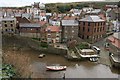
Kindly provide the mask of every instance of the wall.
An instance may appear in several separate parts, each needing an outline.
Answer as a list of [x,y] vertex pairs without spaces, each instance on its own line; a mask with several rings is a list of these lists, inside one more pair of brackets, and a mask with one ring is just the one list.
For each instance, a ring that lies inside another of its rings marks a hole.
[[[78,26],[62,26],[62,38],[61,36],[62,39],[65,38],[67,39],[64,41],[68,40],[73,39],[78,37]],[[66,37],[67,37],[68,38],[66,38]]]
[[27,41],[29,46],[32,48],[36,50],[38,50],[43,53],[49,53],[53,54],[66,55],[67,54],[67,50],[65,49],[54,48],[53,46],[48,46],[48,48],[44,48],[40,47],[39,41],[32,40],[30,39],[26,39],[29,41]]
[[[88,26],[88,22],[82,22],[81,20],[79,28],[79,37],[83,39],[87,40],[91,41],[90,40],[94,42],[94,41],[98,41],[101,37],[102,38],[105,33],[106,29],[105,24],[104,26],[104,22],[94,22],[90,22],[90,26]],[[83,28],[84,26],[84,30],[83,32]],[[85,23],[85,25],[82,24]],[[88,30],[89,27],[89,32]],[[102,25],[100,24],[102,23]],[[101,28],[101,32],[100,30]],[[99,24],[99,25],[98,26],[98,24]],[[104,28],[104,29],[103,30],[103,28]]]
[[28,37],[35,38],[40,38],[40,33],[20,33],[20,36]]
[[[2,21],[2,31],[3,31],[3,33],[15,33],[16,25],[14,20],[11,20],[11,21]],[[14,30],[10,32],[10,30]],[[6,31],[7,28],[7,31]],[[5,26],[5,25],[7,25]],[[12,21],[12,22],[11,21]],[[7,26],[7,27],[6,27]]]

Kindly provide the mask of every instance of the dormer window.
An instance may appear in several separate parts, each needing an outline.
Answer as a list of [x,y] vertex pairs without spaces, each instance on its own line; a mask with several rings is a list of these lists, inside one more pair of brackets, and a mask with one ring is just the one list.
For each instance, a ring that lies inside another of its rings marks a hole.
[[47,31],[48,31],[49,34],[51,31],[49,27]]

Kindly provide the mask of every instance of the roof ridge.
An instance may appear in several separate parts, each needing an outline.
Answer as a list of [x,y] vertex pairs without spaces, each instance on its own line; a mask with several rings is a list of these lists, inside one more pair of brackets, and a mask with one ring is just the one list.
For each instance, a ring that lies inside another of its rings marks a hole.
[[92,15],[88,16],[89,17],[90,17],[93,22],[94,22],[94,21],[91,16]]

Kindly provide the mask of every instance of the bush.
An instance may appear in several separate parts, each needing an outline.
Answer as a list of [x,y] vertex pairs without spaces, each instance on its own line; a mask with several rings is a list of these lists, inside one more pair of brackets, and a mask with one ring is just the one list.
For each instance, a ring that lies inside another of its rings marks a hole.
[[40,41],[40,38],[33,38],[31,39],[36,40]]
[[12,65],[7,64],[3,64],[2,67],[2,76],[3,78],[7,78],[14,77],[16,74],[16,72]]
[[41,42],[40,46],[41,44],[41,47],[48,48],[48,44],[45,42]]
[[82,43],[80,44],[79,44],[76,46],[80,49],[88,49],[89,47],[90,46],[86,43]]

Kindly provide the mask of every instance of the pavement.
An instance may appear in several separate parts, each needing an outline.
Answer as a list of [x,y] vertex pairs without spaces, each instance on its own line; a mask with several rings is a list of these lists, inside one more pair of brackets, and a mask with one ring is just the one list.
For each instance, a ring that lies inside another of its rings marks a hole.
[[100,58],[98,62],[99,63],[109,66],[111,66],[111,63],[109,57],[109,50],[108,50],[104,48],[104,44],[106,43],[106,39],[108,38],[105,38],[91,45],[94,45],[100,48],[101,50],[100,54]]

